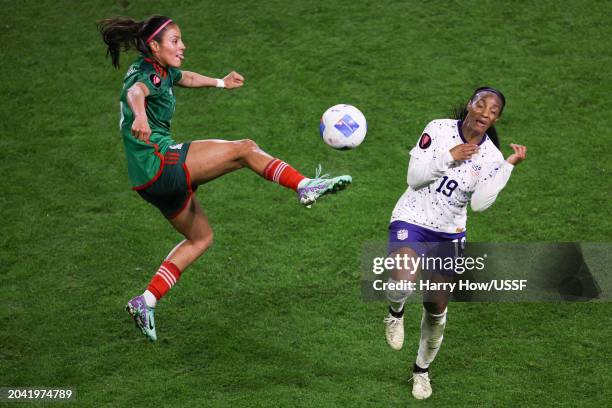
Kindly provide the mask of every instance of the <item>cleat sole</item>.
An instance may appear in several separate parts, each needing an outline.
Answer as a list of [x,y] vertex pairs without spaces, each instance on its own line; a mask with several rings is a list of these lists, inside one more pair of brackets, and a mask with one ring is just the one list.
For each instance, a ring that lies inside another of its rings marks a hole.
[[140,315],[137,310],[130,305],[128,305],[130,304],[126,305],[125,309],[133,320],[136,327],[142,334],[146,336],[146,334]]
[[350,181],[346,180],[341,180],[336,183],[335,183],[331,189],[330,193],[334,194],[347,188],[351,183]]

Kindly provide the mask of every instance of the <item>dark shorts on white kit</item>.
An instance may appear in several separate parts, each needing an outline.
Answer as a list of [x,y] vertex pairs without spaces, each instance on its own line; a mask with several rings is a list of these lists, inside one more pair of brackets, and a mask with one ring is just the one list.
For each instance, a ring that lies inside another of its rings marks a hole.
[[[445,258],[451,258],[462,257],[466,239],[466,232],[454,233],[446,233],[434,231],[417,225],[402,221],[393,221],[389,226],[388,249],[388,253],[391,254],[402,248],[410,248],[414,250],[419,257],[425,257],[432,258],[436,257]],[[447,274],[454,274],[454,271],[442,270],[435,271]]]

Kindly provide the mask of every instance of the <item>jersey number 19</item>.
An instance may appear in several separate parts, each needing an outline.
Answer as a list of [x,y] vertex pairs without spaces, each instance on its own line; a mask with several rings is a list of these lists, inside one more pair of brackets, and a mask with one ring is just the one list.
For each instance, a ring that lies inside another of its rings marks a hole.
[[[443,194],[448,197],[450,197],[455,189],[457,188],[458,184],[455,180],[449,179],[448,176],[443,176],[443,178],[439,186],[436,190],[437,192],[441,192]],[[443,190],[444,187],[444,192]]]

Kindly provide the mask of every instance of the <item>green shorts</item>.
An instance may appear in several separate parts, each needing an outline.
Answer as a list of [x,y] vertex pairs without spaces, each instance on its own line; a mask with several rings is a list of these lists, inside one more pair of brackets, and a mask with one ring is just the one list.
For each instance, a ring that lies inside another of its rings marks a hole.
[[190,144],[188,143],[182,143],[168,147],[161,164],[162,168],[158,177],[152,184],[141,190],[136,190],[141,197],[159,209],[166,218],[173,218],[179,215],[185,208],[193,193],[197,189],[197,185],[192,183],[189,172],[185,163]]

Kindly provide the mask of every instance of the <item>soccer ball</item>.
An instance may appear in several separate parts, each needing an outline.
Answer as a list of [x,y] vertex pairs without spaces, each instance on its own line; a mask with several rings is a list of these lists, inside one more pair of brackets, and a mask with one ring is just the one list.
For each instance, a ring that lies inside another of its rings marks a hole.
[[320,134],[325,143],[335,149],[351,149],[355,148],[361,144],[366,136],[367,128],[367,123],[363,113],[353,106],[344,104],[338,104],[327,109],[321,118],[320,127]]

